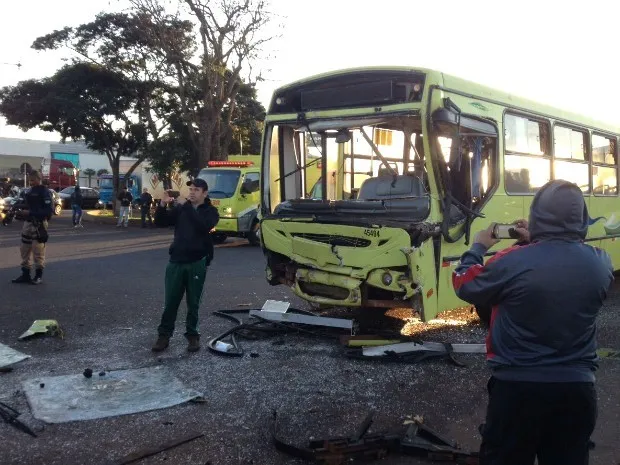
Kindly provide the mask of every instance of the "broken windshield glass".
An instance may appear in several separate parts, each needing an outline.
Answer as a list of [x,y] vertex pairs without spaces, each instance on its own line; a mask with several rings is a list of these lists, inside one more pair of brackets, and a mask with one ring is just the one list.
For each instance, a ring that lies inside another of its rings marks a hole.
[[[277,212],[302,210],[306,213],[314,208],[321,212],[336,211],[340,214],[365,211],[382,215],[394,213],[400,215],[406,214],[407,207],[398,204],[397,200],[422,199],[422,205],[428,205],[428,179],[424,163],[423,135],[419,118],[408,115],[399,115],[390,117],[330,121],[302,124],[273,125],[269,129],[270,144],[266,146],[270,151],[264,155],[263,185],[270,187],[263,192],[265,205],[275,214],[277,206],[287,201]],[[318,207],[318,202],[332,205],[328,210]],[[428,210],[417,205],[414,209],[418,218],[420,210]],[[347,206],[341,202],[356,202]]]

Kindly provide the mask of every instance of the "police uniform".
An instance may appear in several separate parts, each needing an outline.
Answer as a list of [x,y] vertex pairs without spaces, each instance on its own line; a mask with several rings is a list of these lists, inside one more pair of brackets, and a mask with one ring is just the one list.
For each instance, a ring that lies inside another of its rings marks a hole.
[[[24,219],[21,235],[22,242],[20,246],[22,275],[11,282],[17,283],[30,283],[37,284],[41,283],[43,271],[45,264],[45,245],[47,241],[47,234],[48,222],[52,215],[52,199],[48,187],[41,185],[31,186],[25,195],[25,205],[28,210],[28,214]],[[34,261],[35,273],[34,279],[31,279],[31,271]]]

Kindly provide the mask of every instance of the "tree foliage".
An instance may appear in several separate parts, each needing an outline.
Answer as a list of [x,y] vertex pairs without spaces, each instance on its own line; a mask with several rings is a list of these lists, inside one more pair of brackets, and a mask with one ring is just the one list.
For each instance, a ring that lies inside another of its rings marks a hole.
[[65,66],[52,76],[44,79],[23,81],[15,86],[10,86],[0,89],[0,112],[7,120],[8,124],[15,125],[25,130],[37,127],[45,131],[60,133],[62,140],[84,140],[90,149],[104,153],[108,157],[113,173],[118,174],[120,157],[133,155],[145,145],[146,135],[145,125],[131,117],[136,100],[136,93],[131,82],[121,74],[95,64],[77,63]]

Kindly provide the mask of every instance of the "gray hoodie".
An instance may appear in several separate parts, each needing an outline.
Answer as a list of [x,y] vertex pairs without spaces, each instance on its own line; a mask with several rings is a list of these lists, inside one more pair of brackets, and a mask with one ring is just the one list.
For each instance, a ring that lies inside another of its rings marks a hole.
[[537,382],[592,382],[597,365],[596,344],[596,318],[613,280],[613,267],[608,253],[583,243],[587,234],[589,217],[581,190],[574,184],[559,179],[548,183],[539,190],[531,205],[529,223],[531,244],[504,249],[483,264],[483,257],[487,250],[482,244],[474,243],[469,251],[465,252],[453,275],[454,288],[460,298],[478,307],[492,307],[490,328],[487,338],[487,359],[496,379]]

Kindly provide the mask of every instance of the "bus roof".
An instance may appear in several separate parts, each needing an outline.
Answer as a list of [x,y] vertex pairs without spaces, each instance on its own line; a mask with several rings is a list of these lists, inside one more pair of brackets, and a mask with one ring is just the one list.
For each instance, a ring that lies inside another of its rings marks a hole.
[[359,67],[342,69],[310,76],[306,78],[289,83],[276,89],[273,95],[270,110],[276,95],[303,85],[307,85],[313,81],[319,81],[349,74],[354,75],[360,73],[378,71],[388,71],[419,73],[424,74],[428,85],[440,85],[444,90],[453,90],[476,99],[523,110],[528,112],[587,126],[616,134],[620,133],[620,126],[598,120],[576,113],[565,110],[490,87],[433,69],[402,66],[375,66],[373,67]]

